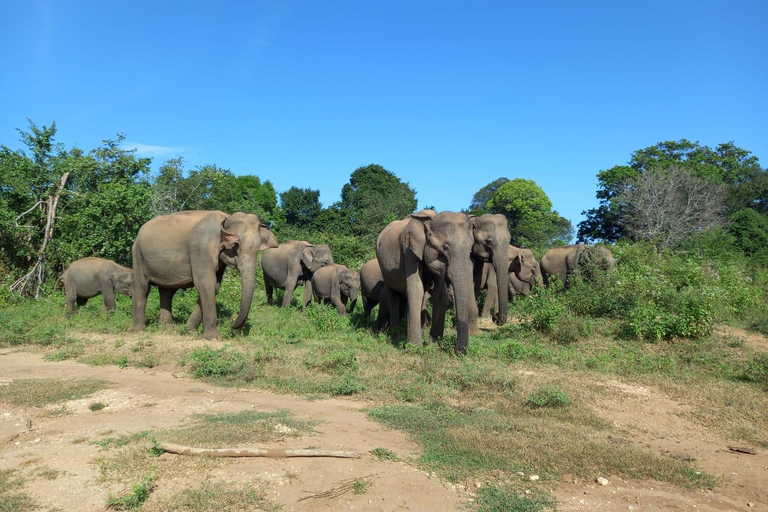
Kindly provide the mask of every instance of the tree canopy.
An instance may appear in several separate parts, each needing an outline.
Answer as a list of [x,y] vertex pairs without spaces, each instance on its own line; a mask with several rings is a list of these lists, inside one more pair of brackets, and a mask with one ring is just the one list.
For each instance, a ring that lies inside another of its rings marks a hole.
[[488,212],[502,214],[506,216],[509,222],[509,228],[513,243],[520,246],[541,248],[559,244],[567,244],[571,238],[572,228],[571,223],[554,211],[552,203],[544,191],[534,181],[519,178],[508,181],[499,187],[486,205]]
[[768,180],[765,170],[761,169],[757,158],[748,151],[738,147],[731,142],[720,144],[715,149],[684,139],[679,141],[666,141],[634,152],[627,165],[620,165],[598,172],[598,188],[596,196],[600,203],[598,207],[582,212],[587,219],[579,224],[578,237],[580,241],[599,240],[613,242],[626,235],[626,223],[624,207],[620,199],[624,193],[638,177],[654,169],[662,169],[677,166],[693,176],[712,182],[721,183],[727,186],[726,202],[731,212],[747,206],[765,212],[767,206]]

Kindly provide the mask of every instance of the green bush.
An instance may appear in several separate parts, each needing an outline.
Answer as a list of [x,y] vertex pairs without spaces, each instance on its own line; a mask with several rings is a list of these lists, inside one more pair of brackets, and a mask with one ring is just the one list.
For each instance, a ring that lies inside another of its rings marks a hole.
[[533,394],[526,398],[525,402],[529,407],[536,408],[550,408],[563,407],[571,404],[572,400],[565,392],[551,387],[545,387],[539,389]]
[[747,363],[746,369],[741,379],[751,382],[758,383],[768,390],[768,354],[763,353],[755,356],[752,360]]
[[241,352],[224,347],[217,349],[206,346],[196,349],[184,357],[179,363],[185,365],[189,364],[192,375],[197,378],[207,377],[218,378],[242,375],[248,364],[248,358]]

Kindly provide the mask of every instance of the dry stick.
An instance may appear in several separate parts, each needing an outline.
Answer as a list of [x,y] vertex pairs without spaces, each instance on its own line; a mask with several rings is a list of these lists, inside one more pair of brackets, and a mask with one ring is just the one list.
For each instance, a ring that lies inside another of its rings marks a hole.
[[276,458],[299,457],[324,457],[347,458],[358,458],[362,455],[356,452],[336,451],[309,449],[297,450],[271,449],[264,449],[228,448],[218,449],[198,448],[170,443],[161,443],[156,447],[166,452],[181,455],[217,457],[261,457]]
[[338,482],[338,486],[325,491],[318,492],[306,491],[309,495],[301,498],[297,501],[301,501],[309,499],[324,498],[328,498],[330,499],[338,497],[350,491],[354,490],[355,483],[362,480],[369,484],[373,482],[368,480],[380,473],[360,477]]

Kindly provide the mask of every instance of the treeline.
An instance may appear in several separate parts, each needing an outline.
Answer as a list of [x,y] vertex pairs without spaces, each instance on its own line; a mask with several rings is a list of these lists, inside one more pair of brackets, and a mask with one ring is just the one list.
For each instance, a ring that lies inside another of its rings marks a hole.
[[[27,150],[15,150],[0,145],[0,271],[6,276],[20,276],[39,261],[48,223],[54,222],[41,266],[49,281],[73,260],[87,256],[98,256],[130,265],[131,245],[140,226],[154,216],[182,210],[208,209],[253,212],[272,224],[278,240],[303,239],[330,244],[338,261],[356,269],[375,254],[375,238],[386,224],[413,212],[417,206],[416,191],[382,166],[373,164],[355,169],[341,191],[339,200],[323,208],[317,189],[293,187],[278,193],[270,181],[209,165],[185,169],[183,158],[168,159],[153,175],[150,160],[121,147],[122,134],[89,151],[75,147],[68,149],[55,142],[56,124],[40,127],[30,120],[28,129],[18,131]],[[644,241],[661,250],[692,250],[711,255],[741,253],[762,265],[768,265],[768,176],[754,155],[728,142],[713,149],[683,140],[663,143],[634,152],[628,164],[598,172],[600,207],[584,212],[588,219],[578,226],[578,240],[607,242]],[[499,213],[507,216],[513,244],[533,248],[540,255],[546,248],[571,242],[574,232],[570,222],[553,209],[552,202],[534,181],[502,177],[477,189],[465,211],[470,214]],[[55,213],[52,217],[50,196],[56,194]]]

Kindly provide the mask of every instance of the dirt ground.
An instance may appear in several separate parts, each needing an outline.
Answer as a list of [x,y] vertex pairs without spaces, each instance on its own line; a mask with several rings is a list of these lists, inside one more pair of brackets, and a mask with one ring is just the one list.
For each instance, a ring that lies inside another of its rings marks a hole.
[[[178,426],[192,415],[202,413],[229,413],[252,409],[269,412],[288,408],[297,418],[317,420],[316,433],[278,443],[273,447],[361,451],[361,459],[274,459],[258,458],[240,459],[211,469],[210,476],[223,481],[266,485],[270,497],[286,511],[323,510],[403,510],[436,511],[467,510],[473,491],[441,480],[406,462],[386,462],[375,459],[368,451],[378,447],[388,448],[406,461],[418,457],[418,446],[403,434],[372,422],[362,410],[366,403],[340,399],[309,400],[259,391],[216,387],[164,371],[85,365],[69,361],[45,362],[40,355],[6,350],[0,352],[0,386],[18,378],[91,378],[111,381],[112,386],[87,398],[65,404],[72,413],[58,416],[40,408],[20,409],[0,405],[0,470],[17,469],[25,476],[34,475],[35,466],[61,471],[56,479],[27,478],[26,490],[45,510],[86,511],[103,510],[108,494],[124,492],[126,486],[101,482],[94,458],[104,454],[97,446],[77,440],[101,438],[106,431],[112,436]],[[621,511],[700,510],[704,511],[751,510],[768,511],[768,450],[757,448],[757,455],[730,452],[728,446],[735,443],[715,436],[686,418],[686,405],[678,403],[657,390],[608,379],[593,384],[615,390],[595,404],[595,410],[614,424],[617,443],[637,443],[671,456],[695,458],[698,467],[722,479],[715,491],[687,491],[659,482],[620,479],[606,474],[609,484],[602,486],[594,481],[565,480],[551,490],[559,501],[558,510]],[[332,499],[300,499],[310,492],[327,491],[342,481],[369,475],[372,483],[364,494],[348,494]],[[87,407],[96,401],[109,406],[95,413]],[[157,494],[172,492],[167,483],[159,482]],[[165,453],[162,457],[182,457]]]

